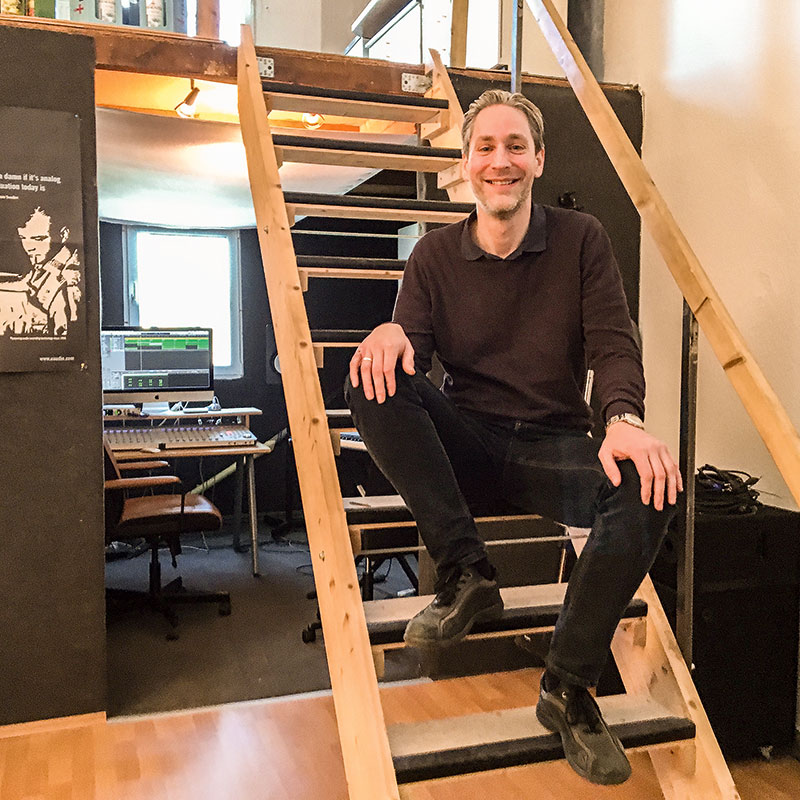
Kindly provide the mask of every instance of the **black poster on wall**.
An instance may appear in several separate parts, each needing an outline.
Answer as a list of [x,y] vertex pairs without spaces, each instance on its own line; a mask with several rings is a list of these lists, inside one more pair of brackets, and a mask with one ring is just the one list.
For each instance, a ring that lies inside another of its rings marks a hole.
[[84,255],[80,138],[80,119],[68,112],[3,106],[0,110],[0,305],[0,372],[48,371],[81,368],[86,348],[87,328],[83,265]]

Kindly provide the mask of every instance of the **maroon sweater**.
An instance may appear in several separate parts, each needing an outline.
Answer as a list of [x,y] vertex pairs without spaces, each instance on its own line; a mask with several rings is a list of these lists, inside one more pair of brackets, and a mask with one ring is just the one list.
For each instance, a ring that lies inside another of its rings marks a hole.
[[604,421],[616,413],[631,412],[644,416],[644,380],[641,360],[618,269],[608,236],[597,219],[587,214],[535,204],[528,230],[519,248],[504,260],[486,253],[472,240],[469,230],[475,212],[468,219],[430,232],[419,241],[408,260],[393,319],[402,326],[414,347],[417,368],[427,373],[435,351],[447,373],[443,390],[459,407],[497,416],[583,430],[590,428],[591,412],[582,398],[587,366],[595,371],[594,396],[599,399]]

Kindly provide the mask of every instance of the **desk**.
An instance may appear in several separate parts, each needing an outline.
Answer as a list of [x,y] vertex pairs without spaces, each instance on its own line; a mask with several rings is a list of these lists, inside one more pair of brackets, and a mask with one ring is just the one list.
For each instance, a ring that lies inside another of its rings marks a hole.
[[[256,457],[273,451],[268,445],[258,442],[252,445],[231,445],[212,447],[130,450],[115,450],[114,455],[120,463],[132,460],[138,461],[159,460],[174,458],[200,458],[212,456],[232,457],[236,459],[237,469],[237,487],[234,512],[235,523],[234,546],[238,550],[239,545],[243,483],[243,474],[247,481],[252,564],[253,575],[258,576],[257,508],[256,501],[254,463]],[[112,423],[117,426],[131,421],[141,428],[141,423],[158,420],[184,421],[224,417],[236,417],[249,428],[249,417],[261,414],[261,410],[254,408],[235,408],[209,412],[169,412],[131,417],[115,416],[105,417],[104,421]]]

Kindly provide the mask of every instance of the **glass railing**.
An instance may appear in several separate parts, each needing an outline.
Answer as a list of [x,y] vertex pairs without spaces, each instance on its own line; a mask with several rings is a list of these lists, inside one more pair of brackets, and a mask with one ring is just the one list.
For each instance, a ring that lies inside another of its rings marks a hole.
[[[370,3],[365,11],[353,25],[355,35],[345,52],[350,55],[407,63],[422,63],[429,60],[429,48],[438,50],[445,64],[450,64],[453,5],[452,0],[409,0],[407,4],[387,3],[386,7],[393,11],[401,6],[390,18],[379,20],[380,30],[374,22],[375,13],[366,25],[363,18],[374,4]],[[501,14],[500,0],[474,0],[469,5],[469,21],[466,56],[468,65],[481,68],[491,67],[499,61]]]

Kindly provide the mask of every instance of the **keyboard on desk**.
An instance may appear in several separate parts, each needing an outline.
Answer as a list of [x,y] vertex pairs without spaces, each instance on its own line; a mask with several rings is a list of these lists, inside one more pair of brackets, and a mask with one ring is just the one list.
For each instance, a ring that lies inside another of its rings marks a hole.
[[341,447],[345,449],[360,450],[366,451],[366,447],[359,433],[355,431],[341,431],[339,435]]
[[255,444],[257,440],[254,434],[243,425],[223,425],[209,426],[180,426],[107,428],[105,432],[112,450],[133,450],[157,448],[166,450],[175,449],[213,448],[218,447]]

